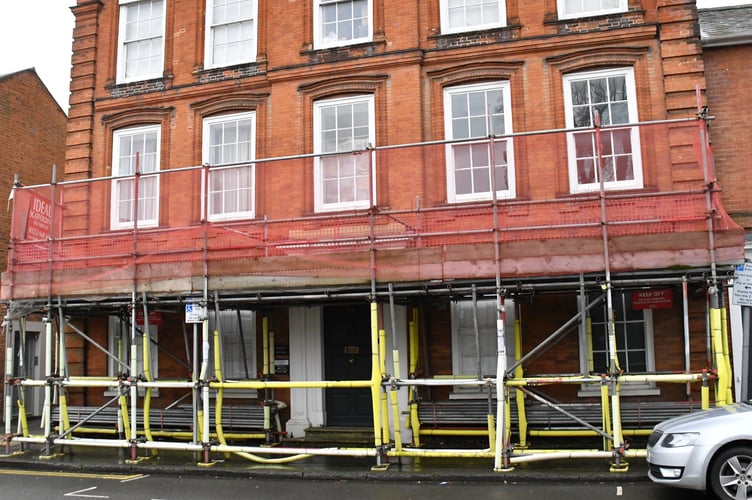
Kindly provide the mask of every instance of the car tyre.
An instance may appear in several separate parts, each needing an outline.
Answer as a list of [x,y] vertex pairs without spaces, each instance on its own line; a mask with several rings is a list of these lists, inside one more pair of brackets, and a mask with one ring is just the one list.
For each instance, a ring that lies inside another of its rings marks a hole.
[[752,448],[746,447],[734,447],[723,451],[713,459],[709,472],[710,488],[717,499],[752,499]]

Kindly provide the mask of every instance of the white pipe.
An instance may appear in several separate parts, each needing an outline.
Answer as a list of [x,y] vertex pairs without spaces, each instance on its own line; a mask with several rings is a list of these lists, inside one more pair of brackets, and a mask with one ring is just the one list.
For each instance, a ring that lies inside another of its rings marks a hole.
[[559,452],[542,453],[526,455],[514,457],[510,459],[512,463],[525,463],[561,459],[592,458],[610,458],[614,455],[609,451],[557,451]]
[[506,414],[506,396],[507,388],[503,381],[507,370],[507,362],[505,332],[505,312],[504,293],[498,295],[498,311],[499,316],[497,319],[497,370],[496,379],[503,382],[496,384],[497,406],[497,413],[495,443],[494,470],[501,470],[505,467],[504,460],[509,457],[503,456],[505,452],[506,436],[506,424],[508,417]]
[[[13,390],[12,385],[5,383],[5,410],[4,414],[5,418],[5,434],[9,436],[12,432],[12,410],[13,406],[12,401],[12,396]],[[13,347],[6,347],[6,356],[5,360],[6,364],[5,369],[6,374],[13,374]],[[6,344],[11,345],[11,340],[10,336],[14,335],[11,327],[6,330]]]
[[[210,451],[218,453],[257,453],[271,455],[302,455],[371,457],[376,456],[378,450],[367,448],[295,448],[252,446],[216,445],[210,447]],[[558,450],[556,451],[536,451],[510,457],[510,462],[513,464],[565,459],[612,458],[614,453],[607,451],[585,450]],[[450,458],[470,457],[491,458],[495,454],[489,449],[476,450],[458,449],[406,449],[398,453],[388,453],[392,456],[400,456]],[[132,445],[126,440],[119,440],[88,438],[56,439],[53,444],[69,446],[128,448]],[[203,446],[199,444],[154,441],[136,443],[138,448],[197,452],[203,450]],[[47,441],[45,437],[16,437],[15,441],[22,443],[45,444]],[[624,458],[646,458],[646,449],[626,450]]]
[[[690,359],[691,361],[690,343],[689,320],[689,312],[688,281],[685,275],[682,279],[682,293],[683,315],[684,350],[685,362],[685,371],[689,372],[691,366]],[[687,396],[691,396],[691,388],[689,384],[687,384],[686,391]]]
[[[52,374],[52,323],[48,313],[44,320],[45,322],[45,350],[46,354],[45,359],[45,376],[50,377]],[[44,395],[45,397],[43,415],[43,424],[45,436],[51,436],[51,396],[52,394],[50,385],[45,385]]]
[[[209,443],[210,439],[210,427],[209,385],[205,384],[202,388],[203,429],[203,434],[202,439],[203,443]],[[208,368],[208,361],[210,344],[209,343],[209,323],[208,318],[204,318],[203,322],[202,345],[202,364],[201,368],[200,379],[202,382],[206,381],[206,377]]]

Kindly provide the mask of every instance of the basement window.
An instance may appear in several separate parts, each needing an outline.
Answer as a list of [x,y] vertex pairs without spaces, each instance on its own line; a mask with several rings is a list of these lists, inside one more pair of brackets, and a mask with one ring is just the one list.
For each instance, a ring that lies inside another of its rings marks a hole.
[[[632,297],[629,291],[618,290],[612,292],[612,303],[616,344],[616,356],[619,364],[618,369],[626,373],[647,373],[655,371],[655,356],[653,342],[653,331],[652,310],[648,309],[641,310],[632,308]],[[611,355],[608,337],[608,306],[605,296],[601,303],[590,309],[591,334],[581,327],[580,337],[581,353],[581,366],[583,372],[599,375],[611,372],[609,366]],[[654,383],[622,383],[621,390],[622,395],[652,395],[660,393]],[[589,384],[582,387],[579,395],[584,396],[600,395],[600,388],[598,384]],[[594,300],[596,296],[590,295],[588,300]]]
[[[136,325],[136,331],[134,336],[129,322],[123,321],[116,317],[109,317],[108,352],[124,364],[119,363],[112,357],[108,357],[108,376],[114,377],[122,373],[129,373],[126,367],[131,368],[131,350],[132,340],[135,341],[136,351],[136,373],[132,376],[145,376],[143,344],[145,339],[144,325]],[[159,363],[158,352],[158,326],[149,324],[148,331],[148,339],[150,346],[149,353],[150,361],[149,368],[151,379],[155,381],[158,377],[158,367]],[[117,392],[110,389],[105,394],[109,396],[116,396]],[[151,393],[155,396],[159,396],[159,389],[155,388]],[[145,392],[144,387],[139,387],[139,395],[143,396]]]
[[[474,305],[471,300],[457,301],[451,303],[452,347],[452,372],[454,378],[477,378],[496,377],[497,363],[497,324],[498,316],[496,299],[477,300],[477,308],[474,313]],[[507,357],[507,366],[514,364],[514,344],[515,304],[513,300],[505,299],[505,338]],[[480,386],[455,386],[451,398],[485,398],[488,394],[488,389]],[[477,323],[478,341],[476,345],[476,319]]]
[[[219,343],[222,351],[221,362],[223,380],[230,381],[256,380],[258,372],[256,362],[257,357],[256,340],[256,314],[252,311],[225,310],[218,313],[209,312],[209,329],[212,334],[216,330],[220,331]],[[224,397],[257,398],[257,391],[248,389],[229,389],[224,392]],[[214,359],[214,341],[212,338],[209,356],[208,372],[213,377],[216,373]]]

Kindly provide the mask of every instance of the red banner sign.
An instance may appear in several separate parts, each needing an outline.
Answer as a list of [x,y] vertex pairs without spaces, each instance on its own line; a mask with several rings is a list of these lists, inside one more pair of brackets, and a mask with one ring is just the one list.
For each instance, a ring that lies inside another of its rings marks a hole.
[[51,232],[52,228],[52,204],[49,200],[34,192],[30,192],[30,196],[24,237],[31,240],[39,240],[46,239],[52,236]]
[[[159,311],[149,311],[148,316],[148,324],[151,326],[161,326],[163,323],[163,319]],[[140,326],[144,326],[144,318],[143,309],[139,308],[140,309],[136,309],[136,324]]]
[[49,197],[34,190],[28,189],[17,189],[12,193],[15,207],[12,229],[12,237],[22,240],[47,240],[52,237],[56,238],[60,236],[61,216],[59,207],[55,210]]
[[660,289],[640,290],[632,292],[632,308],[636,310],[670,308],[673,306],[672,291],[669,287],[665,289]]

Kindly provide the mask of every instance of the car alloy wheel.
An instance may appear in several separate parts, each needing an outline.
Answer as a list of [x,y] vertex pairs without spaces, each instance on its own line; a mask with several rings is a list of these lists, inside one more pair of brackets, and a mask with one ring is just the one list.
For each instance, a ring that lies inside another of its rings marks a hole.
[[752,449],[743,447],[735,447],[723,451],[712,461],[710,472],[710,486],[715,496],[720,499],[726,499],[745,500],[752,499]]

